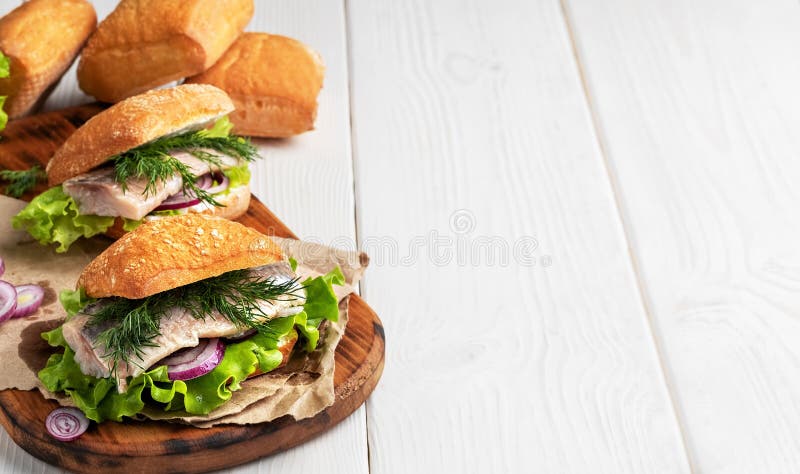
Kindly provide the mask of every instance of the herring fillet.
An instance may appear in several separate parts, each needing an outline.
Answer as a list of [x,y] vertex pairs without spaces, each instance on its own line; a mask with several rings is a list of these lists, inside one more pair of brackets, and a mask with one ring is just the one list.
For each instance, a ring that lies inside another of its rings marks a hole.
[[[182,182],[180,176],[176,174],[168,179],[158,182],[153,193],[145,194],[145,188],[148,181],[145,177],[127,180],[127,189],[123,191],[121,184],[116,181],[114,168],[106,167],[82,174],[65,181],[63,185],[64,192],[75,200],[78,205],[80,213],[84,215],[118,216],[133,220],[140,220],[156,208],[165,200],[182,189]],[[169,154],[187,166],[196,177],[217,169],[226,169],[239,165],[239,160],[212,150],[198,150],[216,155],[220,161],[219,168],[184,151],[176,151]]]
[[[141,347],[141,358],[133,357],[130,363],[120,361],[115,373],[118,390],[121,394],[126,388],[126,377],[140,375],[162,359],[183,348],[197,346],[201,338],[225,337],[240,333],[243,329],[219,314],[200,319],[194,318],[189,312],[176,307],[163,317],[159,324],[160,335],[153,339],[153,346]],[[97,343],[97,336],[106,328],[87,326],[92,317],[80,312],[64,323],[62,330],[64,338],[75,354],[74,358],[79,365],[83,373],[99,378],[106,378],[112,375],[113,361],[105,357],[106,350]],[[296,296],[261,302],[260,306],[269,319],[277,317],[281,311],[294,306],[301,306],[306,302],[302,290],[297,290]],[[277,280],[294,278],[294,273],[285,261],[252,269],[251,272],[263,278],[273,277]]]

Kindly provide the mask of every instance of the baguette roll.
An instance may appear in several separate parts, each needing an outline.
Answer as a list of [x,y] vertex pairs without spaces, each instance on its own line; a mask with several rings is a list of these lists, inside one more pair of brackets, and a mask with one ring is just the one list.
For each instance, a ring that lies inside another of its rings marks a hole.
[[8,96],[4,108],[10,118],[17,118],[29,113],[44,100],[60,78],[69,67],[97,24],[95,11],[91,4],[84,0],[31,0],[24,3],[0,19],[0,50],[10,59],[10,76],[0,79],[0,95]]
[[202,72],[214,64],[241,33],[254,14],[253,0],[122,0],[113,12],[101,23],[84,50],[78,68],[79,87],[86,93],[102,101],[115,102],[150,89]]
[[224,219],[189,213],[147,222],[116,241],[86,267],[78,278],[77,287],[85,289],[87,295],[94,298],[117,296],[132,299],[138,299],[231,271],[259,266],[282,261],[283,254],[279,246],[270,238],[244,225]]
[[188,78],[186,82],[212,84],[226,91],[233,101],[236,109],[230,116],[236,134],[263,137],[288,137],[313,129],[317,111],[317,97],[323,84],[324,66],[319,55],[299,41],[282,36],[263,33],[244,33],[212,68],[198,75]]

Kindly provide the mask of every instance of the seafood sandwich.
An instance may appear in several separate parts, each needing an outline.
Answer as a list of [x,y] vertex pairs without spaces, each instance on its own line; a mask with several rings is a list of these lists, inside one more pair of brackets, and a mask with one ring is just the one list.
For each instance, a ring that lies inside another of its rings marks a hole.
[[245,213],[250,201],[249,171],[248,163],[258,157],[256,148],[244,139],[230,134],[231,125],[226,116],[235,109],[226,93],[213,86],[192,84],[151,91],[122,101],[92,118],[72,134],[56,152],[47,167],[48,184],[53,187],[35,198],[12,221],[15,228],[26,230],[43,245],[57,243],[57,252],[64,252],[76,239],[103,233],[117,237],[135,228],[144,221],[177,214],[202,213],[233,219]]
[[327,322],[338,319],[338,300],[331,285],[345,283],[339,268],[325,275],[300,281],[274,241],[252,229],[228,220],[191,213],[147,222],[114,243],[82,271],[75,291],[63,291],[60,298],[70,317],[59,327],[42,335],[51,346],[63,348],[63,353],[52,354],[38,377],[50,392],[65,392],[87,417],[98,422],[136,416],[145,406],[204,416],[226,402],[246,378],[269,372],[285,365],[294,351],[314,351]]

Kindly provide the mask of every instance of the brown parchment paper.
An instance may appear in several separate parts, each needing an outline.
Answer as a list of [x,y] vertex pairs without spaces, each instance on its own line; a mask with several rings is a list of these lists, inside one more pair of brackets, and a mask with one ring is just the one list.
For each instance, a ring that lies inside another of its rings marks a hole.
[[[242,382],[242,389],[233,393],[231,399],[209,415],[199,416],[147,408],[142,417],[189,424],[204,428],[224,423],[249,424],[265,422],[287,415],[300,419],[311,417],[334,402],[334,351],[344,332],[348,316],[347,307],[348,297],[363,274],[368,262],[366,254],[330,248],[322,245],[290,239],[275,238],[286,254],[298,261],[297,273],[303,278],[323,275],[338,265],[345,275],[346,286],[333,286],[339,300],[339,322],[327,324],[317,349],[311,354],[295,352],[286,367]],[[1,278],[15,285],[35,283],[45,288],[45,299],[41,308],[32,316],[0,323],[0,389],[39,390],[45,398],[55,399],[63,405],[73,405],[68,397],[50,393],[42,386],[36,375],[53,351],[41,338],[40,334],[61,324],[66,315],[57,300],[57,293],[63,289],[73,289],[82,268],[110,244],[110,240],[103,238],[83,239],[75,243],[67,253],[59,254],[38,244],[25,232],[12,230],[10,218],[26,205],[21,201],[0,195],[0,256],[5,260],[6,272]]]

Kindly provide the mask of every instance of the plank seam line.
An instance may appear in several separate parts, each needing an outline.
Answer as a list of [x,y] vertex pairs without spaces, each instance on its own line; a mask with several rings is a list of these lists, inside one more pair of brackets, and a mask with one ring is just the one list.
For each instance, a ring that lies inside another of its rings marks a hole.
[[662,343],[655,330],[655,322],[651,303],[645,290],[645,286],[636,252],[631,244],[631,230],[625,216],[619,184],[612,169],[599,117],[590,90],[584,67],[580,57],[575,30],[566,0],[558,0],[573,56],[583,91],[592,126],[594,130],[595,140],[601,156],[614,201],[616,213],[621,226],[629,259],[634,276],[653,345],[655,349],[659,366],[675,420],[678,426],[680,439],[691,473],[696,473],[695,465],[688,447],[684,417],[676,402],[677,398],[673,384],[668,372]]
[[[355,236],[356,251],[361,245],[358,204],[359,200],[358,174],[355,130],[354,125],[354,116],[353,84],[352,80],[353,74],[352,45],[350,35],[351,26],[349,0],[342,0],[344,19],[343,17],[345,48],[347,71],[347,86],[351,165]],[[371,448],[369,440],[369,398],[364,403],[364,423],[368,473],[372,473],[371,458]],[[364,278],[358,283],[358,294],[363,297],[366,292]]]

